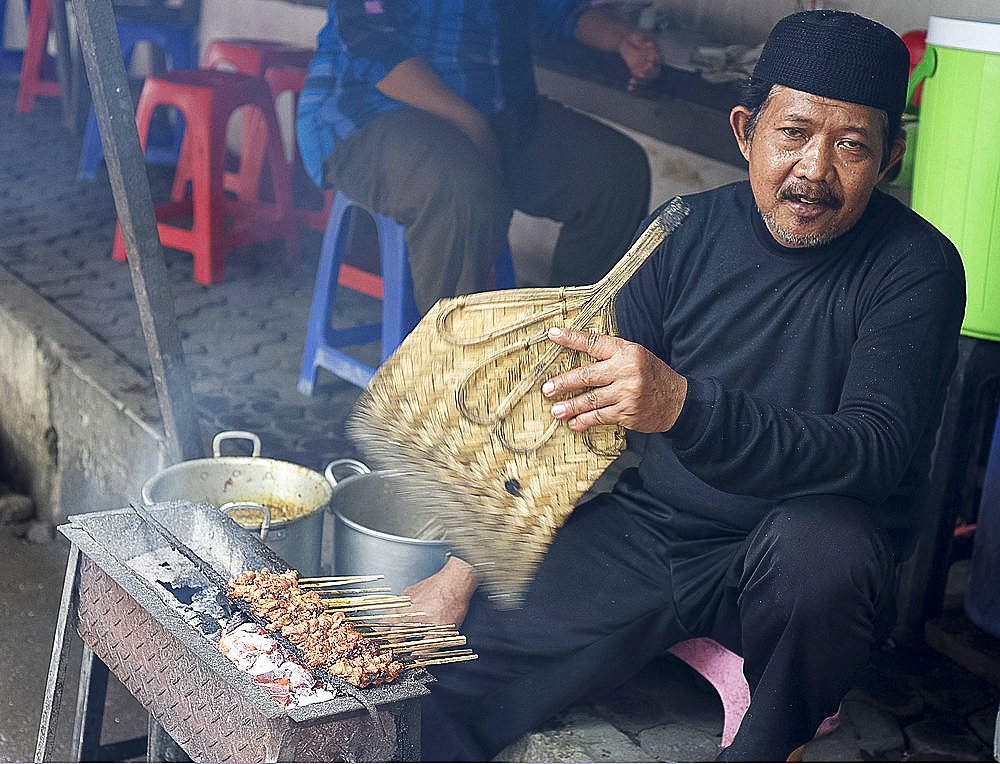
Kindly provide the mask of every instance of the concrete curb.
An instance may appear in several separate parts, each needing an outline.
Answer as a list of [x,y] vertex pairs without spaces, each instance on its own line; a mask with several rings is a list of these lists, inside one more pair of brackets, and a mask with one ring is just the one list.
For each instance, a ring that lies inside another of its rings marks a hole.
[[0,368],[4,415],[0,420],[0,459],[6,472],[24,484],[18,487],[33,498],[41,516],[59,523],[69,514],[103,510],[139,498],[138,480],[163,468],[165,450],[155,392],[150,382],[65,314],[0,267],[0,358],[7,360]]

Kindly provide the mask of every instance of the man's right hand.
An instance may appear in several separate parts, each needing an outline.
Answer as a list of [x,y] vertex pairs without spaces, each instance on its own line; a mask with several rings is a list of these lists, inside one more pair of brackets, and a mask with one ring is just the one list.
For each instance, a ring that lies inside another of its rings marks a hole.
[[472,566],[455,556],[449,558],[444,567],[435,574],[404,589],[402,594],[410,598],[412,611],[426,614],[415,618],[417,621],[439,625],[449,625],[460,626],[466,615],[469,601],[478,584]]

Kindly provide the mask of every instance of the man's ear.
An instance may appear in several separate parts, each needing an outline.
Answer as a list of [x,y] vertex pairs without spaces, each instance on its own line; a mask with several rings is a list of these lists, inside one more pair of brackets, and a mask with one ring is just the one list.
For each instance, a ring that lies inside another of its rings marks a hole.
[[880,181],[898,162],[901,161],[906,149],[906,143],[903,138],[895,140],[890,150],[890,156],[889,160],[885,165],[886,169],[881,172],[879,176]]
[[745,106],[737,106],[732,109],[730,116],[730,122],[741,153],[748,162],[750,158],[750,143],[748,139],[746,130],[751,114],[751,113]]

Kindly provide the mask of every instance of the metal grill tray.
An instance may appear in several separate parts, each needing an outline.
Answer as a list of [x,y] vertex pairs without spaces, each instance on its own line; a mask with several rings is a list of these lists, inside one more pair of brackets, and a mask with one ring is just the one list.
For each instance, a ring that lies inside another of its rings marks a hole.
[[[241,760],[332,760],[373,756],[377,759],[408,757],[404,749],[419,745],[419,730],[405,729],[420,718],[411,711],[433,678],[423,669],[411,669],[390,683],[362,690],[367,704],[345,694],[324,702],[284,709],[166,601],[166,590],[141,576],[127,564],[131,559],[161,550],[166,558],[172,546],[131,508],[73,516],[59,530],[83,552],[77,624],[80,635],[185,750],[209,755],[213,760],[227,760],[217,748],[220,731],[235,738]],[[281,571],[288,567],[257,538],[210,506],[178,501],[144,507],[223,578],[266,566]],[[373,724],[367,709],[377,707],[380,724]],[[195,702],[194,710],[178,714],[177,707]],[[335,722],[349,719],[352,732]],[[217,584],[204,575],[204,584],[214,588]],[[384,739],[387,726],[391,740]]]

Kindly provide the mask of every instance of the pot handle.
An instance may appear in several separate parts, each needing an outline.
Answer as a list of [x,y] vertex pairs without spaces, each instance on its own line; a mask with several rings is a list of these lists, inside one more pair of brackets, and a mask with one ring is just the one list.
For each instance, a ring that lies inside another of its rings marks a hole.
[[220,508],[221,511],[229,516],[231,512],[238,510],[257,510],[263,512],[263,518],[260,529],[260,539],[265,541],[271,524],[271,516],[270,509],[265,505],[256,502],[244,501],[233,501],[223,504]]
[[334,471],[340,468],[345,468],[351,471],[352,475],[369,474],[371,471],[369,467],[359,460],[347,458],[331,461],[325,468],[324,474],[330,485],[335,487],[339,482]]
[[248,440],[252,442],[252,457],[257,457],[260,455],[261,445],[260,438],[254,433],[246,431],[232,430],[217,433],[213,438],[212,449],[214,457],[218,459],[221,455],[221,446],[224,441],[237,439]]
[[937,56],[935,48],[929,45],[926,49],[922,59],[913,70],[909,78],[906,99],[906,109],[910,108],[918,86],[922,81],[933,76],[936,72],[937,60]]

